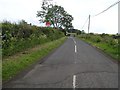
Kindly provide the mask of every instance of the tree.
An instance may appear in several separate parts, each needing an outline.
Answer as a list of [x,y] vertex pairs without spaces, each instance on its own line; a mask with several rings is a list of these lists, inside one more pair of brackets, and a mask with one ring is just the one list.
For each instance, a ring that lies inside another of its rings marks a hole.
[[79,35],[83,32],[81,31],[79,31],[81,30],[76,29],[76,34]]
[[83,34],[85,34],[85,31],[83,30],[80,32]]
[[73,28],[72,23],[71,23],[73,19],[72,15],[70,15],[65,11],[63,7],[56,5],[51,5],[53,4],[48,5],[48,4],[45,0],[42,5],[42,11],[37,11],[37,16],[40,17],[40,20],[43,24],[45,22],[49,22],[54,26],[52,27],[58,28],[62,28],[66,29]]
[[65,14],[63,18],[65,19],[62,21],[62,25],[66,28],[64,29],[73,29],[73,27],[72,23],[73,17],[71,15],[67,14]]
[[53,6],[51,3],[50,6],[46,0],[44,0],[42,4],[42,8],[41,6],[42,10],[41,11],[37,11],[37,17],[40,17],[40,20],[38,20],[42,23],[44,23],[46,21],[45,18],[47,14],[49,8]]

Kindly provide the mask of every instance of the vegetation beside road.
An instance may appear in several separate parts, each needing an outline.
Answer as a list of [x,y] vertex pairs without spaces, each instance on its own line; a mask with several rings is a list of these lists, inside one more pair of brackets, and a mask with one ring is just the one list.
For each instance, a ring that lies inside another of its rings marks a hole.
[[120,54],[119,50],[118,52],[119,46],[118,39],[116,39],[112,36],[114,35],[104,34],[105,33],[101,34],[84,34],[78,35],[79,38],[87,42],[96,47],[100,49],[112,57],[117,60],[120,60],[119,56]]
[[39,45],[35,47],[22,52],[18,53],[3,60],[2,71],[2,77],[3,81],[9,80],[10,79],[15,76],[15,75],[19,73],[23,70],[29,66],[42,58],[52,51],[54,49],[61,45],[66,39],[66,37],[63,37],[63,38],[56,40],[40,45]]
[[[56,48],[63,43],[66,38],[65,37],[65,32],[63,29],[59,29],[50,27],[41,27],[29,24],[23,20],[22,20],[18,23],[12,23],[7,21],[3,21],[0,25],[2,25],[2,35],[1,33],[2,41],[2,77],[3,81],[9,80],[11,78],[21,71],[28,67],[28,66],[32,64],[38,60],[45,56],[51,51],[55,48]],[[65,38],[62,38],[63,37]]]
[[64,36],[63,30],[59,29],[57,29],[49,27],[40,27],[33,25],[29,24],[23,20],[21,20],[18,24],[9,22],[7,21],[5,21],[1,23],[2,25],[2,54],[3,58],[8,56],[13,55],[18,52],[22,51],[26,49],[31,48],[37,45],[41,44],[55,40],[56,40]]

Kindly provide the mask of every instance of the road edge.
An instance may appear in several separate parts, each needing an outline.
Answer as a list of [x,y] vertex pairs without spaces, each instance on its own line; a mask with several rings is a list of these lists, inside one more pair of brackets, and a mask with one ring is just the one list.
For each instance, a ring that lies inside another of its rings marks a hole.
[[84,42],[90,46],[94,48],[102,54],[107,57],[112,61],[117,64],[119,63],[119,61],[108,54],[99,48],[91,44],[90,43],[83,40],[79,38],[76,38]]
[[23,70],[18,73],[13,77],[9,80],[4,82],[2,82],[2,88],[5,88],[3,87],[7,88],[5,86],[8,86],[10,82],[17,80],[19,77],[19,79],[23,77],[30,71],[38,64],[43,64],[41,63],[45,62],[46,59],[50,56],[62,46],[67,40],[67,37],[66,39],[61,45],[49,52],[49,54],[48,54],[40,59],[39,59],[35,62]]

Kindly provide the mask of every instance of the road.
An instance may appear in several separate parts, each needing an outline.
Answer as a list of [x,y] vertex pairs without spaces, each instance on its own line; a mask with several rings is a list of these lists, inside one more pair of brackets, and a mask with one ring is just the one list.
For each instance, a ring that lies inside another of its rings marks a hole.
[[72,37],[68,37],[68,38],[65,43],[61,46],[53,53],[48,57],[47,57],[43,63],[38,63],[38,64],[34,66],[35,67],[23,76],[14,80],[13,80],[3,87],[10,88],[74,88],[72,89],[79,88],[118,88],[118,64],[112,61],[113,60],[109,58],[105,56],[105,55],[86,43],[76,38]]

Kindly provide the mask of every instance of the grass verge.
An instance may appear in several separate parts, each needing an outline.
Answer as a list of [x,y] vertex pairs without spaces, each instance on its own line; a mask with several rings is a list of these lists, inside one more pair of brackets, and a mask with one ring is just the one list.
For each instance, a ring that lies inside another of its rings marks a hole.
[[42,44],[44,45],[39,45],[33,48],[17,54],[4,59],[3,58],[2,67],[2,78],[3,82],[4,82],[12,78],[17,74],[26,68],[42,58],[48,54],[54,49],[58,47],[62,44],[63,44],[63,43],[66,39],[66,37],[64,37],[62,38],[48,43]]
[[84,41],[95,47],[96,47],[104,52],[108,55],[115,59],[115,60],[119,61],[118,55],[119,57],[118,50],[118,46],[117,48],[108,44],[109,43],[102,43],[104,42],[97,43],[87,39],[83,38],[80,38],[79,36],[77,37]]

